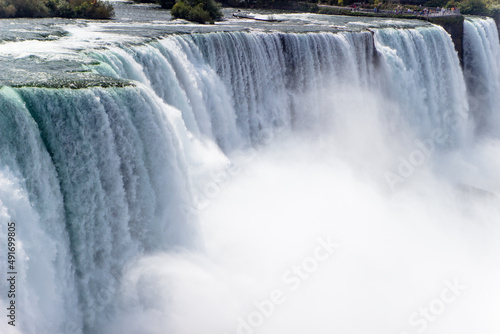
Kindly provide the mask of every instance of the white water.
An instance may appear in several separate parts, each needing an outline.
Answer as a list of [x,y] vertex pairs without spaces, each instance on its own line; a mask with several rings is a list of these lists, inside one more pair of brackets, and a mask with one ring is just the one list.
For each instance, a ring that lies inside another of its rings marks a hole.
[[[361,91],[380,95],[382,102],[397,103],[395,110],[387,111],[385,116],[390,117],[401,126],[411,122],[412,131],[424,132],[437,127],[442,128],[451,136],[463,135],[459,129],[444,129],[451,124],[443,124],[450,115],[467,115],[465,85],[451,41],[442,29],[436,27],[405,30],[385,29],[375,32],[378,54],[374,48],[372,35],[368,32],[358,33],[320,33],[298,34],[262,33],[220,33],[169,37],[146,46],[120,49],[95,55],[107,64],[99,72],[112,76],[137,80],[152,88],[164,101],[180,109],[189,130],[195,134],[200,133],[216,140],[223,149],[236,142],[238,130],[245,144],[255,143],[260,131],[269,131],[276,127],[310,127],[312,123],[322,123],[327,115],[323,111],[335,103],[329,97],[350,92],[357,97]],[[434,47],[439,43],[445,47]],[[234,119],[239,129],[235,129]]]
[[[495,269],[498,250],[500,144],[497,139],[500,128],[492,122],[488,131],[482,131],[477,117],[470,117],[466,83],[449,36],[439,27],[388,29],[356,33],[221,33],[170,36],[148,44],[116,47],[88,55],[103,62],[93,69],[105,75],[136,80],[136,87],[80,90],[22,88],[1,90],[2,118],[0,197],[2,219],[18,222],[19,305],[19,333],[333,333],[415,333],[424,327],[409,323],[408,317],[440,296],[446,280],[457,280],[468,288],[424,329],[429,333],[497,333],[500,327],[495,314],[500,308],[499,270]],[[498,35],[480,35],[481,43],[471,33],[471,27],[489,27],[491,21],[466,22],[466,71],[497,76],[491,69],[498,51]],[[282,277],[290,267],[311,256],[320,239],[331,238],[342,245],[296,288]],[[287,302],[273,306],[274,312],[258,326],[240,325],[258,310],[253,304],[268,298],[275,289],[283,291]],[[492,93],[484,104],[492,120],[499,115]],[[2,331],[16,333],[2,321]],[[2,228],[0,245],[5,248],[5,232]],[[489,62],[475,61],[485,53]],[[492,92],[496,81],[486,81]],[[422,144],[434,150],[425,154]]]
[[498,136],[497,130],[500,124],[498,112],[498,106],[500,102],[500,46],[497,42],[498,38],[498,31],[495,23],[492,18],[484,19],[471,18],[464,21],[464,74],[470,88],[469,101],[471,107],[471,111],[477,123],[477,129],[479,133],[488,133],[489,135]]

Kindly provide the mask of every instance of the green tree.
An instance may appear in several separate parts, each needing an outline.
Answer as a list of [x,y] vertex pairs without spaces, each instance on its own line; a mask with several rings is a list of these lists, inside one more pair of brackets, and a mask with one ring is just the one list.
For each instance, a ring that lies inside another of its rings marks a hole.
[[190,9],[191,11],[191,6],[182,1],[183,0],[176,2],[171,11],[172,16],[175,18],[182,18],[187,19],[189,15]]
[[76,18],[104,19],[111,18],[114,14],[114,10],[112,5],[101,0],[0,0],[0,17],[46,17],[51,16],[55,17]]
[[195,22],[202,23],[210,22],[212,23],[216,20],[221,18],[223,15],[220,8],[220,4],[212,0],[177,0],[176,4],[172,8],[171,13],[174,18],[180,18]]
[[489,15],[490,11],[485,1],[483,0],[463,0],[459,5],[460,10],[462,14],[479,15]]
[[162,8],[167,9],[172,9],[176,2],[175,0],[157,0],[158,4],[160,4]]
[[15,6],[16,10],[15,15],[17,17],[46,17],[49,13],[47,8],[44,3],[38,0],[17,0],[11,4]]
[[7,18],[14,17],[16,13],[16,9],[15,6],[9,3],[4,0],[0,0],[0,17],[5,18]]

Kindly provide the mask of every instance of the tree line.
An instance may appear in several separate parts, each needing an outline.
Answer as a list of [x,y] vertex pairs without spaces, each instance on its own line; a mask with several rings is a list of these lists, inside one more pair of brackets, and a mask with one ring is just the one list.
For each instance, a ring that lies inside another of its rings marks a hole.
[[77,18],[100,19],[108,19],[114,16],[114,10],[112,5],[101,0],[0,0],[0,18],[10,18],[29,17],[33,18],[50,17]]

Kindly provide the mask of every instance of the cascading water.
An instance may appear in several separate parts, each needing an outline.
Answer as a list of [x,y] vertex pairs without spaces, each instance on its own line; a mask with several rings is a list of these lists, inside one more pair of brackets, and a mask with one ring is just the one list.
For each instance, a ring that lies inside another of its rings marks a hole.
[[[431,136],[430,131],[440,129],[447,133],[449,144],[456,145],[461,141],[466,134],[468,111],[464,81],[453,44],[444,29],[435,27],[431,29],[400,30],[394,29],[385,29],[377,31],[376,40],[386,59],[390,76],[390,90],[400,105],[399,110],[405,113],[402,117],[417,131],[419,136],[425,137]],[[449,120],[459,118],[458,125]],[[443,47],[434,47],[439,44]]]
[[469,102],[475,121],[478,133],[488,133],[489,135],[498,136],[498,129],[500,125],[500,120],[498,115],[498,111],[500,100],[500,49],[498,31],[495,22],[490,18],[486,19],[478,18],[467,18],[464,23],[464,73],[469,89]]
[[[130,47],[99,53],[93,56],[105,63],[98,69],[100,73],[116,77],[138,80],[150,87],[167,103],[180,109],[189,130],[215,139],[223,149],[236,140],[238,135],[243,137],[243,144],[256,143],[260,131],[270,131],[276,127],[305,127],[327,106],[322,104],[326,90],[335,97],[335,92],[350,89],[353,96],[366,89],[398,102],[405,115],[389,115],[405,122],[422,124],[421,132],[433,127],[446,127],[446,117],[451,114],[467,115],[465,87],[453,45],[443,29],[436,27],[411,30],[385,29],[376,32],[376,50],[372,33],[320,33],[298,34],[268,33],[221,33],[173,36],[145,46]],[[432,46],[436,44],[443,45],[441,49]]]
[[[388,314],[410,315],[418,306],[396,310],[404,298],[420,302],[413,292],[420,292],[436,283],[420,272],[436,270],[438,278],[462,267],[486,273],[490,257],[483,258],[485,266],[472,266],[478,251],[464,252],[478,241],[465,242],[460,234],[440,220],[454,219],[459,227],[477,237],[499,232],[491,223],[500,217],[497,199],[474,199],[466,213],[456,212],[455,205],[467,203],[454,187],[459,183],[484,190],[477,174],[493,183],[485,190],[497,195],[500,183],[494,171],[500,160],[486,161],[484,157],[499,151],[498,143],[473,150],[474,161],[467,165],[461,157],[473,144],[472,126],[477,125],[477,134],[498,136],[498,78],[498,35],[492,20],[466,19],[465,30],[464,78],[451,39],[442,28],[430,25],[409,29],[386,28],[355,32],[224,32],[172,35],[137,45],[126,43],[88,52],[90,71],[118,79],[132,80],[128,87],[69,89],[3,87],[0,91],[0,218],[18,223],[19,306],[19,326],[13,328],[1,322],[2,333],[254,333],[288,333],[417,331],[402,321],[384,326]],[[269,273],[287,267],[309,251],[300,240],[326,232],[335,234],[347,244],[345,254],[316,283],[313,296],[298,294],[299,307],[286,306],[267,327],[251,326],[245,314],[252,314],[252,298],[260,298],[274,282]],[[421,142],[429,148],[429,168],[388,184],[384,174],[413,153]],[[430,332],[465,333],[472,328],[468,323],[445,325],[436,325]],[[404,282],[391,290],[370,263]],[[240,155],[245,156],[253,185],[248,185],[235,163]],[[466,176],[440,168],[442,160],[471,172]],[[479,104],[471,103],[478,82],[488,87]],[[371,243],[370,232],[390,248],[397,246],[401,256]],[[482,315],[484,334],[498,330],[486,315]],[[403,185],[401,197],[386,195],[395,182]],[[423,266],[401,264],[413,256],[428,262]],[[350,263],[361,263],[372,283],[356,279],[366,274]],[[486,237],[484,242],[494,256],[498,250]],[[1,229],[0,246],[6,248],[6,229]],[[471,222],[483,223],[486,232],[477,231]],[[466,299],[464,303],[482,301],[483,291],[479,289],[479,299]],[[403,233],[397,222],[412,222]],[[388,239],[383,228],[393,231],[396,240]],[[250,210],[242,205],[245,201],[259,204]],[[371,219],[379,223],[378,228],[361,222]],[[5,311],[8,302],[2,294],[0,305]],[[374,291],[381,287],[390,293],[381,296]],[[427,238],[428,245],[418,250],[417,244]],[[439,173],[447,173],[445,181],[438,181]],[[378,217],[363,216],[362,208]],[[455,256],[439,249],[444,244]],[[220,194],[229,181],[228,195]],[[348,325],[361,318],[365,324]],[[381,306],[386,312],[372,312]],[[202,202],[211,202],[207,211]],[[334,313],[335,322],[326,321]],[[269,217],[257,215],[269,211]]]
[[[25,186],[35,210],[30,222],[47,241],[40,244],[47,251],[26,255],[35,266],[22,266],[33,280],[49,275],[55,290],[66,284],[73,286],[73,276],[76,277],[79,303],[83,310],[84,324],[89,328],[94,327],[96,314],[102,313],[110,303],[120,271],[126,261],[140,252],[163,249],[192,243],[189,223],[177,208],[183,203],[189,203],[190,184],[186,174],[186,155],[189,151],[189,145],[181,145],[174,113],[167,115],[170,108],[144,90],[133,88],[117,89],[53,90],[30,88],[14,90],[4,87],[2,95],[4,133],[10,133],[13,137],[3,137],[3,161],[10,170],[15,170],[26,182]],[[75,291],[52,291],[54,295],[76,303]],[[67,318],[63,326],[81,327],[82,319]],[[39,330],[61,332],[62,328],[41,326]],[[35,290],[27,299],[44,301]],[[24,137],[19,148],[12,145],[20,135]],[[43,312],[43,304],[34,304],[33,308]],[[49,272],[37,269],[37,265],[49,267]],[[29,246],[39,242],[20,239]],[[47,319],[51,326],[58,325],[54,319]],[[5,207],[7,216],[14,207]],[[10,219],[25,220],[14,214]],[[68,260],[68,243],[72,257]],[[70,272],[72,259],[74,268]]]

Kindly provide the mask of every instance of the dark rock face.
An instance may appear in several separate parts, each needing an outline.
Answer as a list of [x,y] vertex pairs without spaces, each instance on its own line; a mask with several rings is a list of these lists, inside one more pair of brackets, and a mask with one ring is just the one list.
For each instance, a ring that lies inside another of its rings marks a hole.
[[463,45],[464,23],[464,17],[460,15],[460,16],[433,17],[429,18],[429,22],[442,26],[451,36],[453,42],[459,58],[461,65],[463,65]]
[[500,37],[500,11],[495,11],[492,16],[492,17],[495,21],[499,34],[499,39]]

